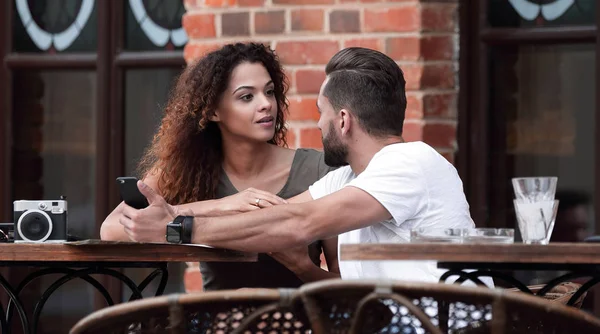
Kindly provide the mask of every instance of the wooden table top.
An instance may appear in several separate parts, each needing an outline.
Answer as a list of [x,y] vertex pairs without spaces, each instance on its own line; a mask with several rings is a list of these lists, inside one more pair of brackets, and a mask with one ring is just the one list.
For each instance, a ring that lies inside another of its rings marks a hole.
[[79,242],[72,242],[63,244],[41,243],[37,244],[27,243],[0,243],[0,262],[38,262],[42,261],[63,262],[196,262],[200,261],[207,262],[213,261],[236,262],[252,262],[257,261],[257,254],[191,245],[121,242],[110,242],[95,240],[87,240]]
[[600,243],[551,243],[547,245],[529,245],[520,243],[508,244],[460,244],[438,243],[397,243],[395,244],[341,244],[340,249],[340,261],[349,260],[435,260],[441,262],[481,263],[544,263],[567,264],[600,264]]

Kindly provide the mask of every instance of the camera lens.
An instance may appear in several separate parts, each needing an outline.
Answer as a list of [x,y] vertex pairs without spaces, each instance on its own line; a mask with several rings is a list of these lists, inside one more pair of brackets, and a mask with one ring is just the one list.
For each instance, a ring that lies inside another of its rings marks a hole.
[[41,212],[27,211],[20,219],[17,227],[21,236],[25,240],[35,242],[42,242],[46,240],[49,236],[51,232],[52,228],[52,223],[48,217],[48,216]]

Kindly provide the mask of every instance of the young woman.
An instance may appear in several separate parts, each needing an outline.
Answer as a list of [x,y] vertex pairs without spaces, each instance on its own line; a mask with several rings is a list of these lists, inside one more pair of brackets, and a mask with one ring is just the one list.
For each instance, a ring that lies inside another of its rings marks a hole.
[[[140,165],[144,182],[178,209],[191,210],[197,216],[225,215],[255,210],[274,205],[285,205],[285,200],[301,193],[331,169],[324,162],[322,152],[306,149],[287,149],[285,119],[288,107],[285,95],[288,85],[284,72],[274,52],[262,44],[249,43],[228,45],[208,54],[183,72],[172,92],[162,123]],[[340,276],[337,259],[337,238],[317,242],[299,249],[292,249],[284,253],[260,254],[256,263],[200,263],[205,290],[228,289],[247,287],[298,287],[304,282]],[[101,228],[101,239],[116,240],[130,240],[119,220],[125,218],[121,209],[127,204],[121,203],[106,219]],[[323,251],[330,272],[320,269],[320,255]]]

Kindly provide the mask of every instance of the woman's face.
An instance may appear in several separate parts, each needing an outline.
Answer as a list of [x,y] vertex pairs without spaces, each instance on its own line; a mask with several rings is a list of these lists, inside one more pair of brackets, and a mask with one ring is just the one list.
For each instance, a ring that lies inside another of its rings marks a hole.
[[277,113],[277,103],[274,92],[274,85],[268,72],[262,64],[245,62],[236,66],[232,72],[227,88],[221,97],[218,107],[212,120],[218,124],[223,136],[240,140],[250,140],[264,142],[271,140],[274,136]]

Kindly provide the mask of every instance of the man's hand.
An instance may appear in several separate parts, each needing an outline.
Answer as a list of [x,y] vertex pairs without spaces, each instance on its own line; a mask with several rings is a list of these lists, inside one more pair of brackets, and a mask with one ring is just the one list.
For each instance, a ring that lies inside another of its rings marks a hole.
[[137,210],[125,204],[122,209],[122,213],[119,218],[119,223],[123,226],[125,231],[131,240],[137,242],[166,242],[165,237],[167,223],[171,222],[179,213],[176,207],[168,204],[163,197],[159,195],[150,187],[141,181],[138,181],[137,185],[139,190],[147,199],[149,203],[149,207],[139,210]]
[[277,252],[269,253],[269,255],[292,271],[298,276],[302,276],[302,274],[310,269],[315,266],[311,260],[309,256],[308,249],[307,245],[293,248],[284,252]]

